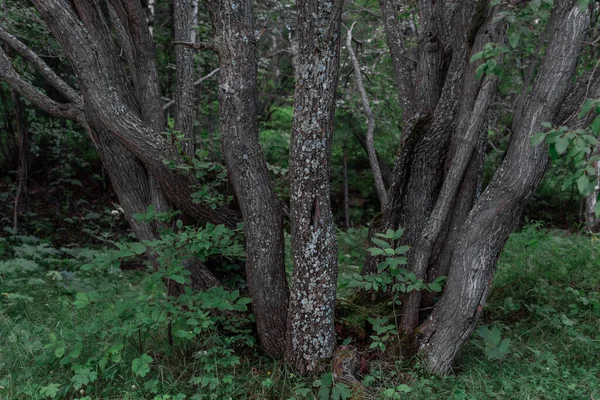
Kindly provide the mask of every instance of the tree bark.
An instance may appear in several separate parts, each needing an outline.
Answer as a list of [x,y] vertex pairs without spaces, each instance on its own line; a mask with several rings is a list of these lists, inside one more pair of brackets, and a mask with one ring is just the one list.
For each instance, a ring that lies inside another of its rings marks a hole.
[[330,202],[330,159],[336,89],[339,71],[340,29],[343,0],[324,2],[314,0],[301,0],[296,3],[298,11],[299,75],[295,90],[290,155],[290,212],[292,231],[292,252],[294,267],[288,321],[288,341],[286,351],[287,358],[300,373],[317,371],[320,359],[331,357],[335,346],[334,319],[337,272],[337,253],[336,234]]
[[274,357],[284,351],[289,292],[284,267],[283,211],[272,186],[259,142],[257,112],[256,108],[258,99],[256,76],[257,72],[256,47],[252,18],[251,0],[234,1],[230,0],[207,0],[206,4],[213,24],[214,40],[219,55],[220,73],[219,99],[222,146],[230,180],[243,215],[247,257],[246,266],[248,285],[251,294],[260,342],[266,352]]
[[165,128],[158,79],[151,79],[156,76],[156,66],[153,60],[153,46],[138,2],[133,1],[122,4],[112,0],[115,8],[129,24],[129,32],[136,49],[134,64],[140,78],[135,83],[135,90],[131,89],[115,56],[114,44],[109,42],[110,37],[102,23],[95,3],[87,1],[77,2],[76,11],[64,0],[35,1],[34,3],[65,51],[81,85],[87,123],[96,131],[105,131],[118,138],[122,144],[142,162],[150,177],[156,181],[162,193],[172,205],[190,217],[198,220],[235,226],[238,220],[237,213],[224,206],[219,206],[214,209],[209,205],[192,203],[191,195],[199,181],[189,172],[172,172],[166,164],[177,165],[184,164],[182,157],[160,133]]
[[[175,51],[176,65],[175,111],[175,130],[182,132],[183,136],[182,148],[188,156],[194,157],[194,144],[195,140],[194,129],[194,73],[193,50],[186,46],[180,45],[176,45]],[[175,41],[184,42],[192,42],[192,33],[191,26],[196,17],[193,13],[192,4],[190,0],[174,0]]]
[[560,2],[553,11],[557,16],[557,23],[552,28],[551,37],[543,64],[534,84],[534,88],[525,101],[521,118],[514,122],[513,135],[505,159],[485,191],[475,204],[459,234],[452,259],[449,278],[442,297],[436,308],[419,330],[422,336],[420,346],[429,369],[437,374],[449,372],[456,356],[461,347],[471,334],[485,303],[498,257],[510,233],[517,223],[525,203],[540,182],[548,164],[548,155],[544,145],[531,146],[529,140],[532,134],[541,129],[542,122],[555,120],[562,101],[564,100],[576,67],[578,57],[589,22],[589,14],[580,10],[576,0]]
[[[164,148],[168,154],[179,156],[159,135],[164,126],[164,119],[157,81],[141,83],[136,91],[130,86],[117,57],[115,45],[110,40],[106,24],[96,4],[77,2],[75,10],[66,1],[41,2],[37,5],[56,37],[64,40],[63,44],[80,82],[83,99],[59,77],[34,53],[13,36],[0,29],[0,38],[18,51],[44,75],[48,81],[68,99],[70,103],[57,103],[20,78],[0,48],[0,74],[12,88],[50,114],[75,120],[86,128],[100,153],[132,228],[141,241],[156,237],[152,227],[137,222],[131,217],[136,213],[145,212],[149,204],[154,204],[164,210],[171,208],[165,199],[163,188],[156,184],[162,182],[164,187],[176,188],[180,204],[187,203],[188,215],[204,221],[219,222],[234,226],[237,220],[236,213],[226,209],[224,214],[201,205],[194,205],[189,195],[196,183],[194,178],[171,171],[163,164],[163,160],[174,158],[158,154],[150,164],[144,164],[139,160],[149,160],[148,156],[139,156],[158,146]],[[124,32],[130,32],[126,38],[137,46],[136,53],[131,55],[130,70],[137,67],[142,73],[137,76],[153,77],[153,46],[148,34],[141,32],[139,4],[135,2],[127,4],[113,2],[113,15],[120,19]],[[190,264],[190,268],[196,271],[192,286],[206,288],[218,284],[218,280],[203,266]],[[129,132],[139,137],[128,142],[120,133]],[[146,97],[148,101],[139,102],[136,94]],[[142,143],[144,136],[150,139],[146,145]],[[73,36],[64,33],[72,28]],[[141,144],[143,148],[136,148],[135,143]],[[155,175],[149,174],[152,169]]]

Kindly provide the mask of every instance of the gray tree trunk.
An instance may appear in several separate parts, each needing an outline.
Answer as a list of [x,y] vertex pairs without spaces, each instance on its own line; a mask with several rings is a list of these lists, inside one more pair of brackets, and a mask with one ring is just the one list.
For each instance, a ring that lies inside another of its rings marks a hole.
[[256,43],[253,26],[251,0],[206,0],[213,27],[214,40],[220,63],[220,86],[219,93],[221,136],[223,151],[230,179],[243,215],[247,257],[246,261],[247,281],[251,296],[261,345],[272,357],[284,352],[289,291],[285,273],[284,261],[283,210],[272,186],[259,142],[257,115],[257,77]]
[[548,165],[548,155],[544,145],[531,146],[530,137],[542,128],[540,124],[546,121],[556,122],[557,113],[568,92],[589,22],[589,13],[581,11],[577,1],[564,1],[558,3],[554,11],[557,16],[557,22],[553,29],[544,60],[531,92],[525,99],[521,118],[513,124],[513,135],[505,159],[487,188],[475,204],[459,234],[444,295],[434,311],[421,328],[421,348],[424,352],[428,366],[433,372],[448,373],[461,346],[470,336],[484,305],[498,257],[509,235],[516,225],[525,204],[541,180]]
[[[183,133],[183,140],[182,147],[185,153],[190,157],[194,157],[194,145],[195,141],[194,128],[194,99],[195,95],[194,80],[194,73],[193,50],[188,47],[181,45],[176,45],[175,51],[176,65],[175,111],[175,130],[179,131]],[[193,13],[194,9],[190,0],[174,0],[174,7],[175,42],[192,42],[192,32],[191,27],[197,16]],[[196,3],[196,15],[197,13],[197,1]]]
[[296,3],[298,12],[298,36],[299,50],[298,79],[295,90],[290,155],[290,212],[292,231],[292,253],[294,265],[288,320],[288,338],[286,357],[300,373],[317,370],[320,359],[331,357],[335,346],[334,319],[337,273],[337,252],[336,235],[330,202],[330,157],[336,89],[339,69],[340,29],[343,0],[324,2],[316,0],[301,0]]
[[[433,296],[423,296],[423,292],[412,292],[404,298],[401,328],[407,338],[406,347],[408,354],[421,349],[431,371],[442,373],[449,371],[459,349],[471,333],[484,302],[498,256],[509,234],[517,222],[525,203],[543,176],[547,163],[545,148],[529,146],[529,136],[541,128],[540,122],[555,120],[559,106],[568,92],[588,18],[578,11],[577,1],[560,1],[550,21],[560,21],[550,28],[552,35],[544,65],[536,81],[534,90],[519,107],[521,117],[515,120],[512,140],[505,160],[483,195],[478,198],[482,172],[485,114],[495,92],[495,76],[486,76],[480,80],[475,79],[475,69],[479,64],[469,62],[469,57],[490,42],[501,42],[505,27],[493,22],[495,11],[489,10],[487,2],[462,2],[448,3],[419,1],[419,45],[412,55],[405,49],[397,16],[398,4],[393,0],[381,0],[388,43],[394,64],[404,122],[401,150],[396,162],[388,206],[384,213],[381,229],[404,227],[408,230],[404,241],[412,247],[409,253],[409,267],[419,279],[431,280],[448,273],[449,279],[441,299],[427,321],[420,328],[420,307],[432,305]],[[364,266],[367,273],[373,270],[376,263],[373,258]]]
[[[83,1],[73,4],[60,0],[35,3],[51,30],[65,49],[81,87],[81,96],[66,84],[34,53],[14,37],[0,28],[0,38],[20,53],[41,72],[49,82],[67,99],[69,103],[57,103],[20,78],[0,49],[0,76],[24,97],[51,114],[75,120],[85,127],[98,149],[131,225],[140,240],[155,238],[155,228],[138,223],[132,217],[134,213],[145,212],[150,203],[163,210],[169,209],[172,204],[183,210],[188,218],[233,226],[239,221],[236,213],[222,206],[213,211],[210,206],[195,205],[189,196],[199,182],[190,174],[181,174],[169,170],[163,161],[168,159],[181,164],[181,157],[160,134],[165,128],[152,41],[139,2],[110,1],[112,21],[117,30],[121,47],[126,53],[133,84],[131,86],[118,57],[118,51],[108,32],[107,23],[96,2]],[[193,286],[206,288],[218,284],[218,280],[202,265],[190,261],[189,266],[194,272]]]

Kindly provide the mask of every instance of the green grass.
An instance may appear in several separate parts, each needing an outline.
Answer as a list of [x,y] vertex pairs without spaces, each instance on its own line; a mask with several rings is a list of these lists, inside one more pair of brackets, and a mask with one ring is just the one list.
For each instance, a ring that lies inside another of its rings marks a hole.
[[[600,242],[589,236],[573,235],[563,231],[547,231],[535,224],[511,236],[501,257],[491,293],[479,325],[499,327],[503,339],[510,339],[509,351],[501,361],[487,359],[481,338],[474,336],[466,346],[457,363],[454,375],[442,378],[429,375],[414,362],[387,357],[372,361],[370,375],[363,381],[378,398],[385,398],[382,391],[401,385],[396,398],[421,399],[600,399]],[[58,390],[56,398],[79,398],[136,399],[170,399],[184,393],[188,399],[198,392],[210,399],[211,390],[189,383],[190,378],[203,374],[205,364],[193,356],[219,335],[216,331],[206,335],[194,346],[166,345],[165,332],[155,332],[145,340],[145,351],[154,357],[148,375],[141,377],[133,373],[130,362],[141,354],[135,345],[127,343],[120,355],[124,361],[115,364],[110,378],[102,378],[84,387],[84,393],[72,386],[74,373],[70,365],[63,365],[53,356],[54,348],[44,348],[51,342],[50,335],[67,338],[74,329],[88,324],[96,318],[100,308],[78,310],[73,305],[76,291],[99,284],[105,277],[90,275],[71,286],[57,278],[56,271],[74,271],[94,253],[89,250],[52,252],[39,243],[30,243],[5,254],[6,262],[0,264],[0,360],[0,399],[34,399],[51,398],[41,394],[42,388],[55,383]],[[219,370],[220,378],[229,373],[234,379],[226,394],[234,399],[269,399],[310,398],[320,387],[313,387],[314,378],[299,378],[283,362],[263,356],[258,349],[240,348],[235,351],[240,357],[239,365]],[[361,262],[360,244],[365,232],[354,230],[347,234],[340,233],[340,261],[343,269],[352,270]],[[140,272],[123,271],[112,280],[117,297],[132,292],[142,292]],[[26,273],[9,265],[17,255],[36,263],[37,269]],[[81,359],[107,343],[111,338],[101,338],[82,349]],[[224,395],[215,394],[212,398],[221,399]]]

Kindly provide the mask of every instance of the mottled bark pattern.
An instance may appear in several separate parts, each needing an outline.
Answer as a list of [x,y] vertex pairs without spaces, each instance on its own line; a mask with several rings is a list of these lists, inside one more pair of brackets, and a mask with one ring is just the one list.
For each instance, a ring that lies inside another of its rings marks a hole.
[[330,204],[330,158],[336,88],[339,68],[340,30],[342,1],[299,0],[298,4],[299,78],[295,90],[290,157],[292,246],[294,268],[288,320],[287,358],[298,371],[307,372],[316,370],[320,359],[330,357],[335,347],[334,316],[337,272],[337,248],[334,224]]
[[257,328],[261,345],[272,357],[280,354],[284,351],[288,300],[289,294],[284,266],[283,212],[272,186],[259,142],[256,107],[258,99],[256,81],[257,72],[255,40],[252,19],[251,0],[207,0],[206,4],[213,24],[214,40],[219,55],[220,67],[219,104],[223,153],[231,181],[243,215],[247,257],[246,262],[248,285],[253,301],[253,310],[256,316]]

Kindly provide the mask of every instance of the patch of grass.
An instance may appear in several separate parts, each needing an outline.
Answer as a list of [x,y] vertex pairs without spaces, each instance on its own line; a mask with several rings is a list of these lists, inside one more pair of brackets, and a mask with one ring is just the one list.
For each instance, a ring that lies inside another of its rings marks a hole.
[[508,354],[503,361],[489,361],[482,349],[482,339],[474,335],[466,346],[457,363],[454,375],[441,378],[428,375],[410,363],[400,363],[375,371],[376,383],[383,387],[393,387],[404,382],[410,389],[402,398],[429,399],[600,399],[600,287],[600,243],[590,237],[557,230],[545,230],[537,223],[511,235],[503,252],[480,325],[500,327],[502,338],[511,339]]

